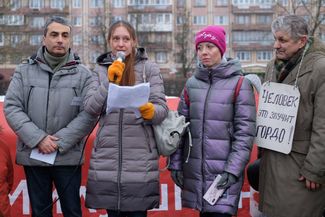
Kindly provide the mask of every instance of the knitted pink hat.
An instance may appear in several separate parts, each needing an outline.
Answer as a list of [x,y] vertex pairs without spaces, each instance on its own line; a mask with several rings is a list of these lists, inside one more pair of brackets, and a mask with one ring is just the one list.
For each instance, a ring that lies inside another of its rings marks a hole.
[[208,42],[212,43],[218,47],[222,57],[225,52],[226,48],[225,31],[223,27],[217,26],[208,26],[197,33],[195,39],[195,46],[197,51],[199,43],[204,42]]

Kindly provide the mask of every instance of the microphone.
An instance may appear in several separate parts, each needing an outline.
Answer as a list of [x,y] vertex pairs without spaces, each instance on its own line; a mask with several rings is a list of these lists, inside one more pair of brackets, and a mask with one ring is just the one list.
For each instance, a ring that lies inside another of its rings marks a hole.
[[[122,63],[123,61],[124,63],[125,57],[125,52],[123,51],[117,51],[116,56],[117,57],[116,61],[118,61]],[[117,79],[117,75],[115,73],[114,77],[114,81],[115,83]]]
[[117,59],[116,60],[120,62],[123,62],[125,59],[125,52],[123,51],[117,51],[116,55]]

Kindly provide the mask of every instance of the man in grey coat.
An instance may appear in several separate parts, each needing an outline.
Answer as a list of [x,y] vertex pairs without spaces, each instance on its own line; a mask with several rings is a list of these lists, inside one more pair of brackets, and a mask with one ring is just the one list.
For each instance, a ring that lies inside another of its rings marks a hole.
[[[63,215],[71,217],[82,217],[79,192],[81,181],[81,165],[83,161],[83,149],[85,136],[90,132],[96,120],[85,112],[83,108],[83,100],[91,80],[91,72],[81,64],[79,59],[70,49],[71,28],[67,21],[60,17],[53,17],[48,20],[45,25],[43,40],[43,46],[38,50],[37,54],[23,61],[16,69],[10,84],[5,98],[4,107],[5,116],[9,124],[18,137],[17,143],[16,160],[17,164],[24,166],[29,196],[31,202],[32,216],[38,217],[45,216],[52,216],[52,188],[54,183],[59,196]],[[33,156],[32,151],[35,155],[40,154],[48,160],[54,155],[54,162],[45,162],[39,158]]]

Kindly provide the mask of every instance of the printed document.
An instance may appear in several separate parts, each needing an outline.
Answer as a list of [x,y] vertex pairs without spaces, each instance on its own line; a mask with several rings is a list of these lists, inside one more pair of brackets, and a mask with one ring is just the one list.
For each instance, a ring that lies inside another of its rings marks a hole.
[[41,161],[45,162],[49,164],[53,165],[57,154],[57,151],[53,152],[49,154],[46,154],[40,153],[38,148],[34,148],[31,153],[30,158]]
[[107,113],[108,113],[115,109],[125,108],[129,109],[133,109],[138,117],[140,117],[140,113],[138,109],[141,106],[148,102],[150,93],[150,83],[143,83],[133,86],[121,86],[111,83],[110,83],[108,88],[107,105]]

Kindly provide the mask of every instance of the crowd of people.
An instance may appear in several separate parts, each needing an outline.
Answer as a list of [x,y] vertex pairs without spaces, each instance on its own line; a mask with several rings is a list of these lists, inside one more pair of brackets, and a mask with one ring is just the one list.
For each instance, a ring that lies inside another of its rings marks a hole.
[[[146,217],[148,210],[159,207],[160,201],[159,176],[159,156],[152,126],[159,124],[167,117],[168,111],[165,97],[163,80],[158,65],[148,59],[145,49],[139,46],[135,29],[129,22],[120,20],[110,24],[107,40],[111,51],[98,56],[94,70],[89,70],[78,56],[70,47],[72,26],[63,17],[51,17],[46,23],[44,29],[43,44],[36,53],[17,66],[5,97],[4,110],[7,122],[17,135],[16,162],[24,168],[33,217],[52,216],[52,187],[56,188],[59,196],[63,215],[67,217],[82,217],[82,212],[79,191],[81,183],[81,169],[84,159],[84,146],[88,134],[98,125],[91,155],[86,191],[85,207],[106,210],[108,217]],[[199,211],[201,217],[230,217],[236,215],[245,173],[250,157],[256,130],[256,103],[254,91],[260,90],[260,81],[245,75],[239,60],[226,56],[226,33],[222,26],[206,26],[196,33],[194,40],[197,62],[193,75],[187,81],[181,94],[177,112],[189,121],[193,147],[189,153],[188,139],[184,138],[176,152],[170,156],[169,168],[172,180],[181,188],[182,205]],[[310,35],[307,22],[300,16],[288,15],[276,18],[272,23],[275,56],[267,66],[264,81],[293,85],[297,85],[301,95],[291,152],[287,154],[262,148],[257,178],[260,195],[259,208],[265,217],[322,217],[325,205],[325,45],[318,39]],[[109,88],[133,86],[149,82],[149,100],[135,108],[108,108]],[[213,205],[203,197],[218,175],[220,179],[215,186],[224,192]],[[1,197],[7,198],[12,184],[8,178],[8,171],[1,170]],[[47,155],[55,156],[53,164],[30,157],[34,151]],[[10,216],[9,203],[1,204],[0,215]],[[1,164],[10,165],[3,161],[11,162],[10,158],[2,158]],[[6,183],[6,189],[2,190],[2,183]],[[123,52],[122,58],[118,53]]]

